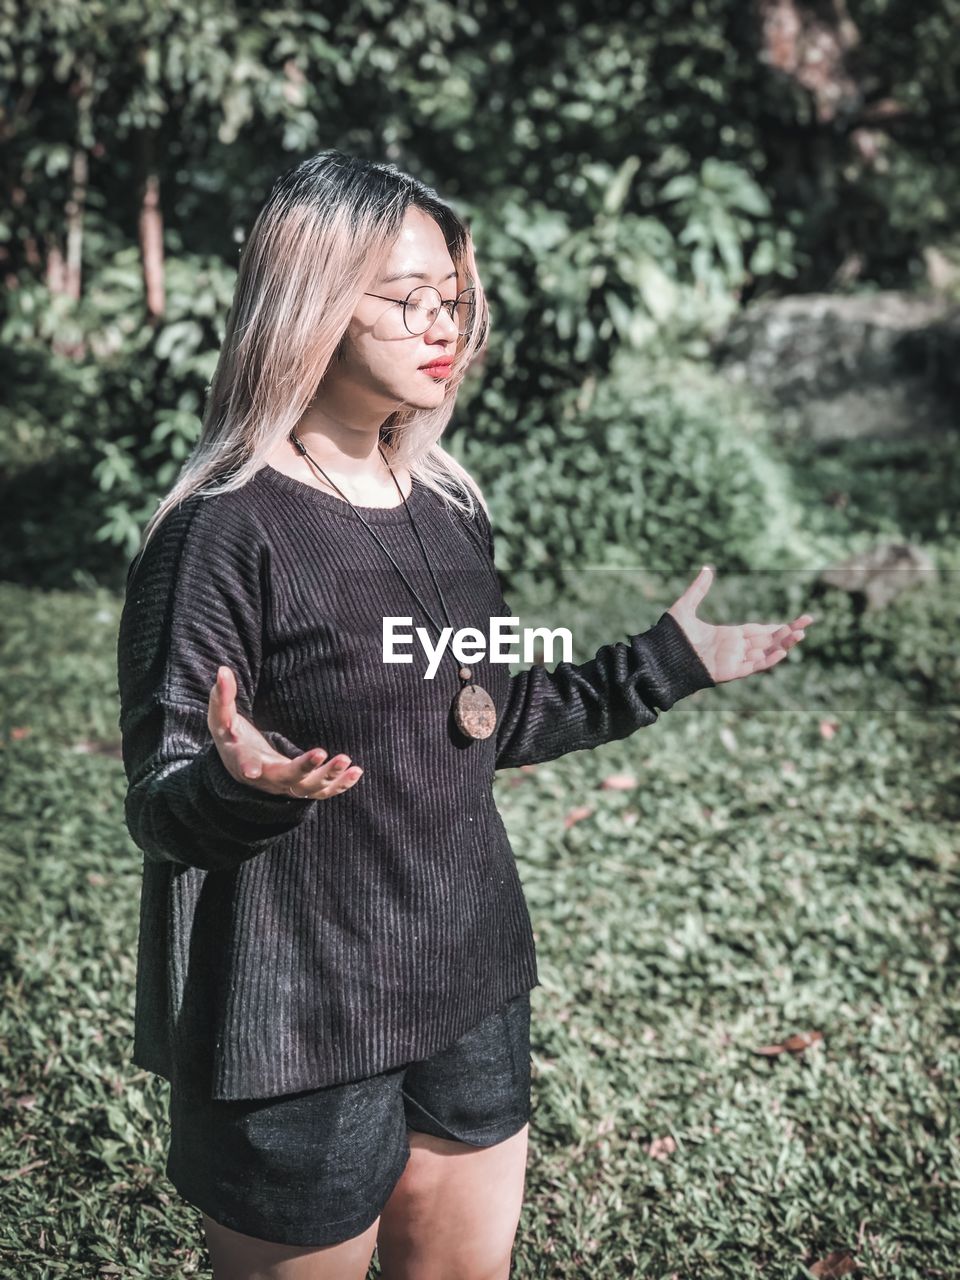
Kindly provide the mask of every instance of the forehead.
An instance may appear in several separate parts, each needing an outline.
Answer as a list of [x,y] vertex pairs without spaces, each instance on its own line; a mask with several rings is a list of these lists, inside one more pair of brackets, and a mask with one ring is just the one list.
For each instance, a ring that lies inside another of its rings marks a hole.
[[418,208],[410,207],[406,211],[402,227],[384,262],[381,283],[409,277],[412,285],[420,277],[432,282],[454,277],[456,271],[442,231],[434,219]]

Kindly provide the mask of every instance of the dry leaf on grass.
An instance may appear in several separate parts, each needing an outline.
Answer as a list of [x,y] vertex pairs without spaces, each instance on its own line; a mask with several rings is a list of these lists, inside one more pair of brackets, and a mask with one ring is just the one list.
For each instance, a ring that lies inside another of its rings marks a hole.
[[798,1033],[789,1037],[780,1043],[764,1045],[753,1050],[755,1053],[770,1057],[778,1055],[784,1052],[801,1053],[815,1043],[823,1039],[822,1033],[818,1031]]
[[661,1160],[667,1159],[676,1149],[677,1144],[670,1134],[664,1137],[660,1138],[654,1138],[650,1143],[647,1149],[647,1154],[653,1158]]
[[810,1272],[820,1280],[830,1280],[849,1275],[857,1270],[857,1264],[852,1256],[848,1252],[834,1251],[809,1267]]
[[622,790],[630,790],[637,786],[637,780],[634,775],[627,773],[618,773],[606,776],[601,783],[601,789]]
[[593,808],[589,806],[578,806],[569,811],[565,816],[564,821],[564,827],[568,828],[590,816],[593,812]]

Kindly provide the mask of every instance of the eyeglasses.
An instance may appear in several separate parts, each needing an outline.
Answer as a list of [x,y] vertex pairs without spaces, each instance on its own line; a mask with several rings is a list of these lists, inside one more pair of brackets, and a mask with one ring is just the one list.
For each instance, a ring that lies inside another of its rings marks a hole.
[[371,293],[365,294],[403,307],[403,320],[408,332],[414,335],[425,333],[435,322],[441,307],[446,308],[450,317],[457,325],[459,334],[464,335],[472,327],[475,310],[473,287],[464,288],[455,300],[444,300],[437,288],[424,285],[412,289],[405,299],[401,300]]

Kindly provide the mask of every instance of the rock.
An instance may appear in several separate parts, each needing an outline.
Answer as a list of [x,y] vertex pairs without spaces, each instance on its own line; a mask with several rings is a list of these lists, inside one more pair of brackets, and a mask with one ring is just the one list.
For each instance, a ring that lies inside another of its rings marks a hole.
[[937,572],[932,559],[922,548],[902,543],[885,543],[854,555],[839,565],[823,571],[818,578],[824,584],[865,597],[867,611],[881,609],[905,591],[929,581],[935,580]]
[[713,348],[716,361],[734,379],[748,382],[767,395],[783,413],[784,430],[801,432],[807,439],[825,442],[859,437],[890,438],[956,430],[960,403],[960,306],[948,298],[890,291],[854,295],[806,294],[752,303],[734,320]]

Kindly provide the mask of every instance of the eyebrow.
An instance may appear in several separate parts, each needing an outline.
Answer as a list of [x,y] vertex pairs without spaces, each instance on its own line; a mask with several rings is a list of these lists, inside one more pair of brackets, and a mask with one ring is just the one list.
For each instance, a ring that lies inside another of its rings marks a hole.
[[[403,271],[385,277],[381,279],[380,284],[390,283],[401,279],[412,278],[418,278],[424,280],[428,280],[429,276],[423,272],[408,270],[410,271]],[[442,283],[452,278],[456,277],[457,273],[455,269],[449,273],[441,282]]]

